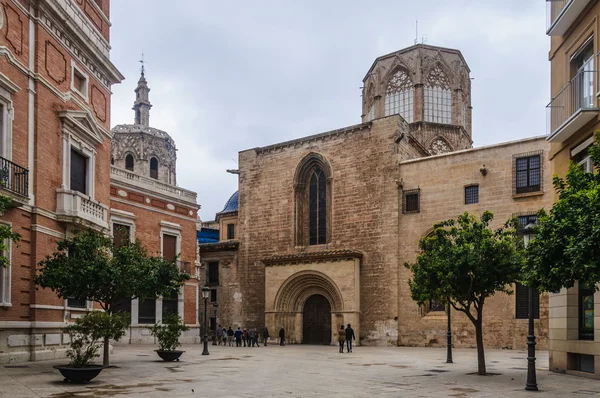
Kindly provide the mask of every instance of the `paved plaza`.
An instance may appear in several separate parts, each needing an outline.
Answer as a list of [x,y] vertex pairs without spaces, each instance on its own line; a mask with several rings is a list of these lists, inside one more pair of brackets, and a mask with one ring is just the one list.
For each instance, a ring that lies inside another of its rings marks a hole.
[[476,351],[472,349],[454,349],[455,364],[445,364],[445,348],[410,348],[356,347],[353,353],[338,354],[337,347],[288,345],[284,347],[274,346],[256,348],[210,347],[211,356],[201,356],[202,345],[184,346],[186,351],[181,362],[166,363],[158,360],[152,346],[116,346],[110,363],[117,367],[104,370],[97,379],[86,385],[75,385],[64,383],[61,376],[51,365],[67,361],[50,361],[0,366],[0,396],[13,398],[26,397],[184,397],[367,397],[371,396],[394,397],[566,397],[600,396],[600,381],[548,372],[548,352],[539,352],[537,374],[541,392],[533,393],[524,391],[526,375],[526,353],[522,351],[504,350],[487,350],[488,371],[497,374],[485,377],[469,374],[476,371]]

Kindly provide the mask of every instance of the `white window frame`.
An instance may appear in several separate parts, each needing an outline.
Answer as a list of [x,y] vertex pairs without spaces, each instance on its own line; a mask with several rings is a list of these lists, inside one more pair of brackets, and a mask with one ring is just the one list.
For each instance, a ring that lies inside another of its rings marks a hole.
[[[594,140],[594,136],[591,136],[580,144],[571,150],[571,159],[583,151],[587,149],[593,144]],[[578,162],[578,165],[581,165],[586,173],[590,173],[594,172],[593,163],[589,154],[584,158]]]
[[[4,268],[0,268],[0,283],[2,286],[2,290],[0,296],[0,307],[12,307],[11,298],[11,293],[12,285],[11,287],[12,269],[12,239],[6,239],[4,243],[7,247],[7,249],[4,253],[0,253],[0,254],[9,259],[8,267]],[[0,221],[0,225],[6,226],[12,229],[12,223]]]
[[[178,224],[165,221],[160,221],[160,252],[163,257],[163,234],[174,236],[176,237],[176,254],[178,257],[181,253],[182,232],[183,228]],[[183,318],[184,314],[184,285],[180,289],[178,296],[178,315]],[[162,298],[158,298],[156,301],[156,322],[162,321]]]
[[[89,99],[88,95],[89,89],[89,75],[80,68],[79,68],[74,60],[71,60],[71,91],[75,92],[81,96],[87,103]],[[84,83],[85,87],[84,92],[81,92],[75,85],[75,74],[76,70],[84,79]]]
[[110,220],[111,236],[115,237],[114,236],[114,224],[125,225],[129,227],[130,231],[130,242],[134,243],[135,239],[136,226],[135,222],[136,218],[135,214],[126,211],[110,208]]
[[63,136],[63,181],[62,188],[71,190],[70,184],[71,174],[71,150],[74,149],[83,155],[88,158],[86,181],[86,195],[93,200],[95,199],[95,175],[96,153],[95,148],[88,144],[86,142],[75,135],[70,133],[65,133]]
[[12,99],[12,95],[18,92],[20,88],[10,80],[7,76],[0,72],[0,104],[2,108],[1,111],[2,113],[0,123],[0,156],[12,162],[12,128],[14,117],[14,111]]

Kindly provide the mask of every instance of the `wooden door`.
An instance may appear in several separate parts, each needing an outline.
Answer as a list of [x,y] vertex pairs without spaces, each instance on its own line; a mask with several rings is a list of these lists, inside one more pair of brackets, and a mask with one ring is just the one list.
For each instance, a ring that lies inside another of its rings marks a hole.
[[302,342],[305,344],[320,344],[329,345],[331,342],[331,308],[329,302],[324,296],[318,295],[313,295],[304,303],[303,318],[303,337]]

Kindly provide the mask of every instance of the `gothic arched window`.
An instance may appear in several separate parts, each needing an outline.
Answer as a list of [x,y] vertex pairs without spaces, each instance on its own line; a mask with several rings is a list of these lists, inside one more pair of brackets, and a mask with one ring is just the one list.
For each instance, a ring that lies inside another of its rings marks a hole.
[[154,157],[153,156],[150,160],[150,177],[153,178],[158,179],[158,160]]
[[414,112],[414,88],[411,80],[407,72],[402,69],[398,69],[394,74],[389,81],[386,89],[385,102],[385,116],[396,114],[400,114],[408,123],[412,123]]
[[114,165],[115,161],[114,162],[114,157],[111,156],[111,165]]
[[452,124],[452,95],[450,87],[450,82],[447,76],[442,69],[439,64],[436,64],[427,77],[425,85],[425,121],[435,123]]
[[295,178],[296,238],[296,245],[301,246],[327,244],[331,238],[331,169],[325,159],[319,154],[311,153],[303,159],[297,169]]
[[134,159],[132,155],[131,154],[127,154],[125,160],[125,168],[128,170],[133,171],[134,169]]
[[327,203],[327,199],[326,195],[327,191],[325,175],[321,169],[317,167],[313,171],[310,178],[309,193],[309,245],[326,244],[326,235]]

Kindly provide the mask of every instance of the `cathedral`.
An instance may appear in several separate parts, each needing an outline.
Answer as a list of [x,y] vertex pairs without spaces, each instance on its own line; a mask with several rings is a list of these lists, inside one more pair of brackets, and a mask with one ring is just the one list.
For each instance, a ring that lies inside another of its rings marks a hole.
[[[331,344],[340,325],[351,323],[362,345],[442,346],[446,335],[447,311],[434,301],[420,307],[410,297],[408,282],[411,276],[403,264],[416,260],[419,239],[431,232],[433,224],[467,212],[479,214],[488,209],[494,213],[495,228],[514,216],[525,226],[541,208],[552,206],[552,190],[547,141],[531,132],[523,132],[524,140],[472,148],[470,69],[460,51],[420,44],[376,58],[363,80],[361,123],[272,145],[239,152],[238,190],[215,217],[220,231],[218,241],[199,243],[200,267],[220,309],[215,321],[225,326],[267,327],[273,332],[284,326],[288,343]],[[525,348],[528,299],[524,287],[517,285],[513,295],[497,294],[489,299],[484,310],[485,345],[498,348]],[[455,346],[475,346],[474,327],[462,313],[452,318]],[[548,324],[547,295],[535,297],[537,344],[546,346]]]

